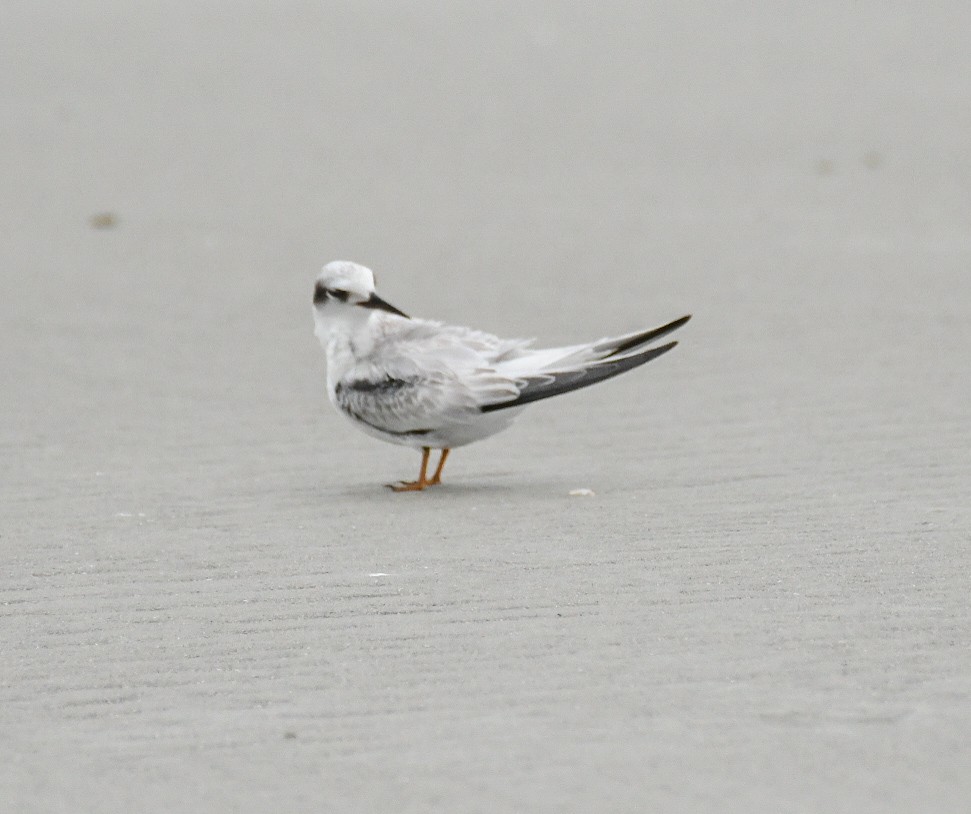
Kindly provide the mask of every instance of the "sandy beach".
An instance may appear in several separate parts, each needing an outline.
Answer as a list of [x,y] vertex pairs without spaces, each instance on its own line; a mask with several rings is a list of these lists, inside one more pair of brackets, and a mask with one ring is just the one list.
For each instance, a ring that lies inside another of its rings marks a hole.
[[[683,4],[448,3],[12,3],[0,13],[0,384],[0,809],[11,812],[895,812],[968,812],[971,800],[971,111],[968,4]],[[532,406],[507,433],[453,453],[440,489],[394,495],[381,484],[417,474],[418,455],[360,435],[326,403],[324,357],[313,335],[310,300],[317,269],[337,257],[373,267],[383,297],[409,313],[557,345],[647,328],[692,312],[674,352],[615,381]]]

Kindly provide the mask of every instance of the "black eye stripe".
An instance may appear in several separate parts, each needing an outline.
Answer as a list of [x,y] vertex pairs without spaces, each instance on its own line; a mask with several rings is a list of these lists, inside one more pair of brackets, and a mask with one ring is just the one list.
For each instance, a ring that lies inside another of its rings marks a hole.
[[330,299],[338,300],[342,302],[346,302],[351,294],[348,291],[340,289],[328,289],[319,283],[315,286],[313,299],[314,305],[319,305]]

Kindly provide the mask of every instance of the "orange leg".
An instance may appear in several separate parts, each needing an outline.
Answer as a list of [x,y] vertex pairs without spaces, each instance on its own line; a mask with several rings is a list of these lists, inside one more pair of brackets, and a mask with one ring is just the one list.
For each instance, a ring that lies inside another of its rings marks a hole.
[[451,449],[445,447],[441,452],[441,456],[437,467],[432,477],[428,482],[428,485],[437,485],[441,483],[441,474],[447,458]]
[[422,447],[422,459],[419,477],[417,481],[408,482],[402,481],[396,484],[387,484],[387,486],[396,492],[411,491],[422,491],[429,483],[426,476],[430,453],[430,447]]

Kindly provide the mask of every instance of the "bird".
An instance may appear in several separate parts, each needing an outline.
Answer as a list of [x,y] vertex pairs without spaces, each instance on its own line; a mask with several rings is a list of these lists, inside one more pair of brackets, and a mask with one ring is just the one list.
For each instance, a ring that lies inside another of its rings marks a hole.
[[[390,443],[410,447],[422,452],[418,479],[385,484],[396,492],[419,491],[440,484],[443,468],[451,450],[488,437],[506,429],[528,404],[595,384],[649,362],[676,347],[677,341],[651,345],[687,323],[690,313],[657,328],[565,347],[533,349],[533,340],[503,339],[483,331],[409,316],[377,295],[374,274],[369,268],[348,260],[328,262],[316,277],[313,294],[314,333],[326,352],[327,392],[334,407],[364,433]],[[428,476],[431,450],[441,450],[435,472]]]

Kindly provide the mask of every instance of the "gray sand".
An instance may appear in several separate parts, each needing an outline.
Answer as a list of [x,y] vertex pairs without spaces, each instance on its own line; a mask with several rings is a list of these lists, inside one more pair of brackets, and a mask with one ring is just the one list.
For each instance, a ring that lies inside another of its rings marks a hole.
[[[11,3],[0,24],[0,261],[0,546],[0,800],[9,812],[555,812],[574,811],[959,812],[971,807],[971,192],[968,3],[865,3],[612,5],[580,12],[565,4],[231,4]],[[591,339],[695,313],[674,353],[616,381],[531,408],[510,432],[454,454],[440,490],[394,496],[381,483],[417,474],[417,454],[360,436],[327,405],[309,303],[314,273],[334,257],[375,267],[383,296],[406,311],[551,343]]]

